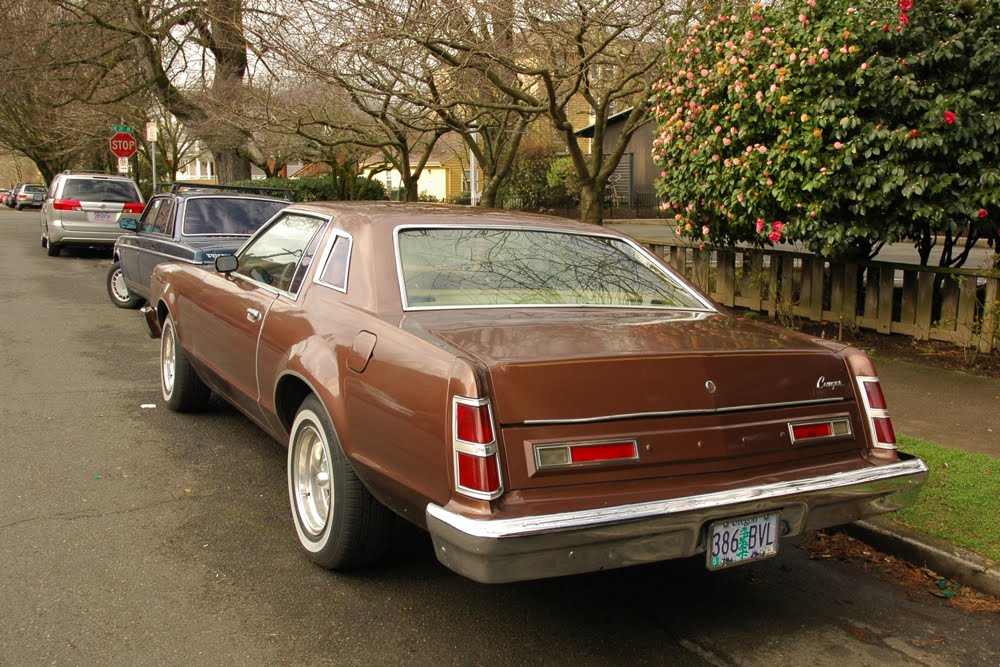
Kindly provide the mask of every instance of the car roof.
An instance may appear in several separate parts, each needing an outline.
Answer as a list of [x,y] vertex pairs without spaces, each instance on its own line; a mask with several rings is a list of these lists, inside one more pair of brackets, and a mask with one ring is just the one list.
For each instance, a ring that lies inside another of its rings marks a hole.
[[292,204],[286,212],[300,211],[307,213],[315,213],[335,218],[348,217],[353,225],[373,227],[422,226],[450,226],[487,225],[541,228],[620,236],[616,231],[592,224],[579,222],[565,218],[523,212],[445,204],[426,203],[356,201],[346,202],[321,202]]

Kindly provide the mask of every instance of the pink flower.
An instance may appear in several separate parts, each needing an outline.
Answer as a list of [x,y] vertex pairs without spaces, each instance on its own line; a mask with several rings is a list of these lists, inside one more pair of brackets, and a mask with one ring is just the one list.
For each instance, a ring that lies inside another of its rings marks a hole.
[[798,20],[804,25],[809,23],[809,20],[806,14],[803,13],[799,15]]
[[957,118],[956,114],[950,110],[946,110],[943,115],[943,119],[944,123],[949,125],[954,124]]
[[988,213],[986,209],[979,209],[977,213],[977,217],[980,219],[983,219],[987,217]]
[[721,132],[722,131],[722,127],[717,125],[714,129],[714,132],[717,134]]
[[763,145],[759,145],[756,150],[761,154],[765,154],[767,151],[767,147]]
[[667,172],[665,171],[661,171],[661,175],[660,173],[661,178],[666,178],[667,176]]
[[759,233],[763,230],[765,222],[761,219],[757,219],[756,224],[756,231]]
[[835,142],[834,142],[833,146],[836,150],[840,150],[843,146],[843,144],[841,142],[837,141]]
[[702,227],[702,235],[704,236],[708,236],[710,232],[710,228],[706,225]]
[[904,26],[909,24],[909,18],[907,14],[903,13],[899,15],[899,23]]
[[913,0],[899,0],[899,7],[902,12],[907,12],[912,10],[913,4]]
[[718,162],[720,159],[720,155],[718,154],[713,154],[711,158],[714,162]]
[[766,180],[766,185],[771,186],[773,185],[773,179],[769,178],[767,179]]
[[860,68],[862,71],[866,71],[868,68],[868,63],[862,63],[860,67]]
[[772,229],[776,232],[780,234],[782,232],[783,228],[783,223],[779,221],[775,221],[772,225]]
[[780,241],[781,237],[781,233],[777,231],[773,231],[768,234],[768,239],[772,242],[776,242]]
[[732,143],[730,138],[728,137],[724,137],[723,139],[723,143],[725,146],[729,146]]

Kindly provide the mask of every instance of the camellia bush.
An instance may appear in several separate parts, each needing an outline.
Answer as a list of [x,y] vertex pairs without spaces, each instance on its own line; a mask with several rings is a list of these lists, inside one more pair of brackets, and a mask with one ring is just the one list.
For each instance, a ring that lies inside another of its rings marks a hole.
[[925,265],[935,242],[944,245],[943,265],[961,265],[971,244],[982,237],[996,243],[1000,210],[1000,66],[1000,3],[995,0],[856,0],[781,0],[765,7],[761,4],[696,25],[667,44],[663,75],[656,87],[654,158],[662,170],[658,186],[662,207],[687,237],[716,244],[800,242],[821,255],[844,258],[871,258],[884,243],[913,240]]

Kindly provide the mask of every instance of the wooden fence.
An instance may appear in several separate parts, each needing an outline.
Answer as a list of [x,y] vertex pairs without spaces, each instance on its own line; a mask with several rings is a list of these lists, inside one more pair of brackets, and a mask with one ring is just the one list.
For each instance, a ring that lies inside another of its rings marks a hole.
[[779,318],[792,316],[891,333],[950,342],[988,352],[1000,348],[1000,271],[940,268],[883,262],[833,263],[816,255],[759,249],[700,249],[685,245],[644,242],[646,246],[721,304],[764,312]]

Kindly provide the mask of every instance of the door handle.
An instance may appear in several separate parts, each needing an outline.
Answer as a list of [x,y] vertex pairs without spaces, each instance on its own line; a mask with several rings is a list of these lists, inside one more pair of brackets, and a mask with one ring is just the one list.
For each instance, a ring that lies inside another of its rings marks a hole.
[[259,320],[261,316],[261,314],[259,310],[252,308],[248,308],[246,312],[246,316],[248,321],[255,322]]

